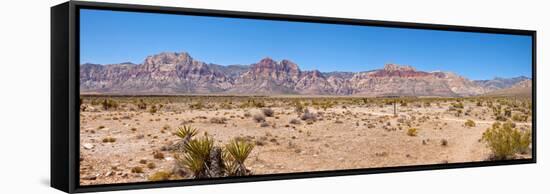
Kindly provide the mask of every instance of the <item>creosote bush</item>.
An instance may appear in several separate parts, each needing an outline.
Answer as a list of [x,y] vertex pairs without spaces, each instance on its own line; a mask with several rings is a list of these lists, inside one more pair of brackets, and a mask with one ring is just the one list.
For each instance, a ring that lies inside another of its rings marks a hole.
[[136,107],[137,105],[138,109],[145,110],[147,109],[147,103],[145,103],[143,99],[140,99],[136,104]]
[[116,141],[116,138],[110,137],[107,137],[103,138],[102,142],[105,143],[112,143]]
[[132,174],[133,173],[143,173],[143,168],[138,166],[134,167],[131,169]]
[[416,128],[409,128],[407,131],[407,135],[410,136],[416,136],[418,132],[418,129]]
[[151,181],[164,181],[169,180],[172,175],[171,173],[163,171],[160,171],[156,172],[148,177],[148,180]]
[[293,103],[294,109],[295,112],[300,114],[304,112],[305,107],[300,101],[296,101]]
[[526,153],[529,151],[529,147],[531,143],[531,131],[521,131],[515,128],[515,124],[508,122],[501,124],[500,122],[496,122],[482,134],[482,139],[493,153],[491,159],[498,160],[513,159],[517,153]]
[[305,109],[303,114],[301,115],[300,119],[306,121],[316,121],[317,119],[317,114],[309,112],[309,110],[307,109]]
[[189,108],[194,109],[200,110],[201,109],[205,107],[203,103],[201,102],[203,101],[199,101],[195,103],[189,105]]
[[475,127],[476,125],[474,121],[469,119],[465,122],[465,126],[470,127]]
[[512,116],[512,120],[518,122],[526,122],[528,120],[528,116],[523,114],[515,114]]
[[441,146],[447,146],[448,144],[448,140],[444,139],[443,140],[442,138],[440,142]]
[[210,120],[211,123],[218,124],[225,124],[227,119],[222,117],[212,117]]
[[119,106],[117,102],[111,99],[104,99],[102,103],[101,104],[104,110],[116,109]]
[[157,106],[154,105],[152,106],[151,107],[149,110],[150,113],[153,114],[157,112],[158,110]]

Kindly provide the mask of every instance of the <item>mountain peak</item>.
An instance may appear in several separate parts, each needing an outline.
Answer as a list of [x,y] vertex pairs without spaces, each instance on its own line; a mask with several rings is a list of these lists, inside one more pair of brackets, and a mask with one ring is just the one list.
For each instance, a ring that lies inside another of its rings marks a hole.
[[300,71],[298,65],[289,60],[284,59],[280,62],[278,62],[269,57],[265,57],[257,63],[253,65],[254,68],[265,69],[277,70],[288,71],[292,71],[297,73]]
[[269,57],[264,57],[264,58],[260,60],[259,64],[270,64],[277,63],[276,61]]
[[161,52],[161,53],[150,56],[148,56],[145,60],[144,64],[173,64],[186,63],[193,60],[189,53],[185,52]]
[[416,71],[416,69],[414,67],[407,65],[388,64],[387,63],[384,67],[384,70],[389,71]]

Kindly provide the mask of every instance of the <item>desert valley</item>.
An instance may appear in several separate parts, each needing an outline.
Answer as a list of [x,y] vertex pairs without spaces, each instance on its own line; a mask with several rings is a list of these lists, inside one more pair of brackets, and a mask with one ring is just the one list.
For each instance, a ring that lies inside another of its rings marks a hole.
[[146,58],[142,64],[125,63],[104,65],[96,64],[81,64],[80,72],[80,184],[86,185],[236,176],[415,165],[518,159],[531,157],[532,81],[530,77],[498,78],[490,80],[471,80],[454,73],[442,71],[429,72],[418,70],[411,66],[388,64],[378,69],[359,72],[321,72],[317,70],[301,70],[298,65],[289,60],[276,61],[268,57],[250,65],[225,65],[209,64],[194,59],[187,53],[161,53]]

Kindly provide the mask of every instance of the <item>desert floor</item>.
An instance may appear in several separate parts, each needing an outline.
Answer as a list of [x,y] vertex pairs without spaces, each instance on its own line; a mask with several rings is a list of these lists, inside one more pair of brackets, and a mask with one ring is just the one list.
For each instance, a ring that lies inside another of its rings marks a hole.
[[[480,140],[484,131],[496,122],[491,109],[485,106],[476,106],[476,102],[464,100],[464,109],[469,115],[455,115],[449,108],[453,102],[449,100],[434,102],[427,106],[409,102],[407,106],[397,103],[397,117],[393,113],[393,104],[363,104],[341,103],[325,109],[306,106],[310,112],[317,114],[317,120],[309,123],[300,119],[300,114],[282,98],[271,103],[265,103],[276,113],[271,117],[266,117],[265,125],[253,120],[254,115],[262,114],[262,108],[250,107],[243,108],[233,107],[219,108],[219,104],[228,100],[204,102],[211,107],[196,109],[189,109],[191,102],[164,102],[162,107],[155,113],[138,109],[131,103],[120,102],[121,106],[115,110],[103,110],[100,105],[92,105],[85,99],[84,104],[88,108],[80,113],[80,184],[86,185],[148,181],[147,176],[160,170],[170,171],[174,165],[175,161],[172,151],[162,151],[163,146],[170,146],[181,139],[172,133],[183,124],[199,129],[199,135],[207,134],[215,139],[217,145],[222,145],[239,136],[253,141],[256,145],[245,165],[255,174],[267,174],[398,166],[482,161],[487,160],[491,153],[485,144]],[[530,120],[526,122],[515,122],[519,129],[529,130],[532,126]],[[407,135],[408,128],[418,128],[416,136]],[[465,123],[469,118],[475,122],[476,127],[466,127]],[[226,118],[224,123],[213,123],[212,118]],[[143,172],[132,172],[132,167],[142,167]],[[116,138],[114,142],[103,142],[106,137]],[[290,124],[291,119],[298,119],[300,124]],[[162,153],[163,157],[154,158],[155,154]],[[522,157],[532,157],[528,154]]]

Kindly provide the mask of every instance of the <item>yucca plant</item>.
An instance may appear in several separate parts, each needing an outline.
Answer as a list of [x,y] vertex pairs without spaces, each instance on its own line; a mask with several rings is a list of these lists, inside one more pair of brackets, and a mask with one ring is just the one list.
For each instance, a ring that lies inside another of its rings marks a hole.
[[178,128],[176,132],[176,135],[181,138],[184,139],[189,139],[195,136],[198,132],[196,128],[193,128],[189,126],[185,126],[185,125],[183,126]]
[[208,177],[208,162],[210,154],[214,144],[212,139],[206,136],[198,139],[193,139],[188,142],[184,147],[185,152],[182,157],[177,157],[178,162],[183,166],[193,173],[194,178],[204,178]]
[[227,176],[235,176],[238,168],[238,164],[235,161],[235,160],[227,150],[226,148],[222,153],[222,157],[224,164],[224,170]]
[[235,139],[225,146],[226,149],[236,164],[236,168],[234,172],[235,177],[236,176],[243,176],[248,174],[244,162],[252,151],[254,147],[254,145],[248,142],[243,140],[239,140]]
[[198,130],[189,126],[181,126],[173,133],[182,139],[182,140],[173,145],[170,149],[178,151],[185,152],[185,147],[192,138],[198,134]]

